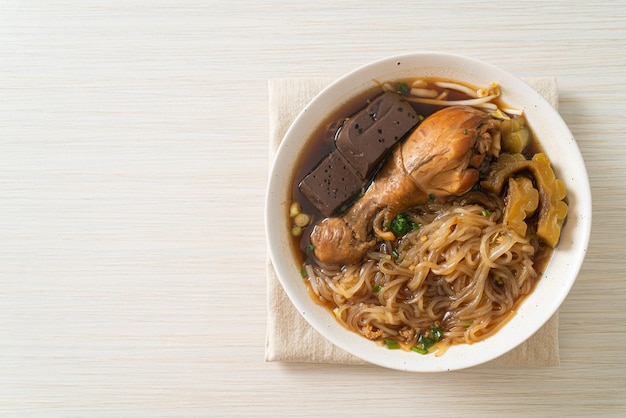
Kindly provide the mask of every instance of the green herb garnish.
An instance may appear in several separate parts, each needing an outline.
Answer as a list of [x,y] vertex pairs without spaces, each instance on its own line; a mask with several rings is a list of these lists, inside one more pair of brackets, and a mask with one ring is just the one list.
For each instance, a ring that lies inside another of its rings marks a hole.
[[400,237],[412,230],[419,229],[419,224],[416,224],[411,221],[406,213],[400,213],[386,226],[393,232],[396,237]]
[[397,93],[404,96],[408,96],[408,95],[410,91],[410,87],[405,83],[401,83],[399,86]]
[[[413,231],[420,229],[423,225],[420,223],[415,223],[411,221],[406,213],[400,213],[390,222],[385,223],[385,227],[389,230],[393,232],[396,237],[401,237],[408,233],[408,232]],[[398,254],[394,248],[394,257],[397,258]]]
[[481,214],[486,217],[490,216],[491,214],[491,212],[489,210],[485,209],[483,210],[482,210]]
[[433,345],[441,340],[443,334],[441,329],[435,325],[431,325],[428,335],[420,334],[417,341],[417,345],[410,347],[412,351],[422,354],[428,354],[429,350]]
[[433,325],[430,327],[431,333],[431,338],[436,342],[440,341],[441,338],[443,334],[441,329],[440,328]]
[[382,288],[383,287],[379,285],[375,285],[372,287],[372,291],[378,293]]
[[434,202],[435,200],[435,195],[431,193],[431,194],[428,195],[428,201],[430,202]]
[[398,341],[393,339],[385,339],[384,342],[387,348],[390,349],[399,349],[400,347],[400,345]]

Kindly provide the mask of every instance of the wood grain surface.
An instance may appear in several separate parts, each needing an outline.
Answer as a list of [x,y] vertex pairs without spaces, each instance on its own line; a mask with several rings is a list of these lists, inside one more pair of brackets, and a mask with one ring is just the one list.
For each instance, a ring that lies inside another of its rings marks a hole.
[[[626,5],[618,2],[525,1],[513,2],[438,1],[429,2],[350,0],[344,2],[141,0],[82,1],[0,0],[0,416],[424,416],[619,416],[626,413],[626,359],[625,257],[626,109]],[[460,53],[491,62],[520,77],[556,76],[559,84],[559,110],[576,138],[588,168],[594,201],[593,226],[588,254],[579,277],[559,313],[560,367],[500,369],[489,365],[447,374],[409,374],[375,367],[264,363],[266,296],[263,207],[268,171],[267,79],[282,77],[336,77],[373,59],[418,49]]]

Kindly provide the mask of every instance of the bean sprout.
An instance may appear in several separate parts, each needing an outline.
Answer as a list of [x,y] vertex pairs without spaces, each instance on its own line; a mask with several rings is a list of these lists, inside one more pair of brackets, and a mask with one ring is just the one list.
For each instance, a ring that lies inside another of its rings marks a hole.
[[477,91],[472,89],[468,87],[457,83],[449,82],[438,81],[433,83],[441,88],[445,88],[459,91],[473,98],[478,98]]
[[[523,109],[507,108],[501,108],[490,102],[500,96],[500,86],[495,82],[491,82],[489,86],[475,89],[459,83],[447,81],[433,81],[431,85],[427,80],[421,79],[417,79],[411,83],[411,85],[407,92],[409,95],[403,92],[407,100],[412,102],[440,106],[445,106],[462,105],[471,106],[492,112],[494,116],[504,120],[509,117],[506,115],[523,115]],[[462,93],[470,97],[469,99],[459,100],[447,100],[449,90],[454,90]],[[376,80],[384,91],[398,92],[397,88],[389,82],[381,83]],[[433,85],[446,90],[439,93],[436,90],[428,87]]]
[[406,100],[414,102],[428,104],[444,106],[463,105],[472,106],[476,106],[484,104],[498,97],[497,93],[492,95],[479,98],[451,101],[434,99],[415,97],[406,97]]
[[436,98],[440,94],[437,90],[421,88],[411,88],[410,93],[414,96],[428,98]]

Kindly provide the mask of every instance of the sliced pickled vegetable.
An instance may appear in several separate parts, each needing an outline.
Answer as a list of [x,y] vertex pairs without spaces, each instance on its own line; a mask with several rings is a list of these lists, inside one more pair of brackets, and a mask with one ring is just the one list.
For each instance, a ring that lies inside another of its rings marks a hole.
[[529,169],[532,164],[530,160],[528,160],[521,154],[510,154],[506,153],[500,155],[499,159],[493,164],[487,178],[481,182],[481,186],[486,189],[500,194],[505,183],[511,175],[522,170]]
[[530,141],[530,131],[525,125],[525,120],[523,116],[515,116],[513,119],[502,121],[501,128],[502,136],[501,141],[502,149],[507,152],[512,153],[521,153],[528,145]]
[[555,247],[559,240],[561,229],[568,211],[568,206],[564,201],[566,194],[564,183],[556,178],[548,157],[543,153],[536,153],[531,160],[527,160],[522,154],[502,154],[488,175],[487,179],[481,182],[482,187],[488,190],[500,193],[506,181],[511,175],[520,171],[527,170],[532,174],[539,189],[539,205],[537,237],[543,240],[549,247]]
[[535,164],[535,174],[536,180],[539,185],[540,199],[542,203],[538,217],[538,223],[537,236],[542,239],[551,247],[555,247],[560,237],[561,229],[568,212],[568,206],[563,200],[566,196],[566,191],[564,183],[560,179],[556,179],[548,158],[545,154],[541,153],[535,155],[532,160]]
[[537,210],[539,202],[539,193],[534,187],[531,180],[526,177],[522,177],[516,178],[510,177],[508,183],[508,189],[505,201],[505,208],[503,216],[503,223],[519,235],[523,237],[526,236],[527,226],[525,219],[533,214]]

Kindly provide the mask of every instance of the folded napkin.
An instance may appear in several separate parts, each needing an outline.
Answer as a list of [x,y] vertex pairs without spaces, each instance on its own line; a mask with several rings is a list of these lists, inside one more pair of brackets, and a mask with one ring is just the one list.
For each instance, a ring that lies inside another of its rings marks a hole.
[[[338,364],[366,364],[366,362],[339,348],[324,338],[303,319],[293,305],[284,291],[268,258],[266,271],[267,275],[267,302],[268,306],[265,354],[265,361],[300,362]],[[314,96],[331,83],[333,79],[319,79],[274,79],[269,81],[270,155],[270,162],[286,131],[299,112]],[[517,366],[559,366],[558,327],[558,313],[556,313],[543,327],[528,340],[513,350],[502,356],[488,363],[491,364]],[[525,82],[534,88],[557,109],[558,103],[558,91],[555,77],[542,77],[524,79]],[[289,343],[294,341],[298,344]]]

